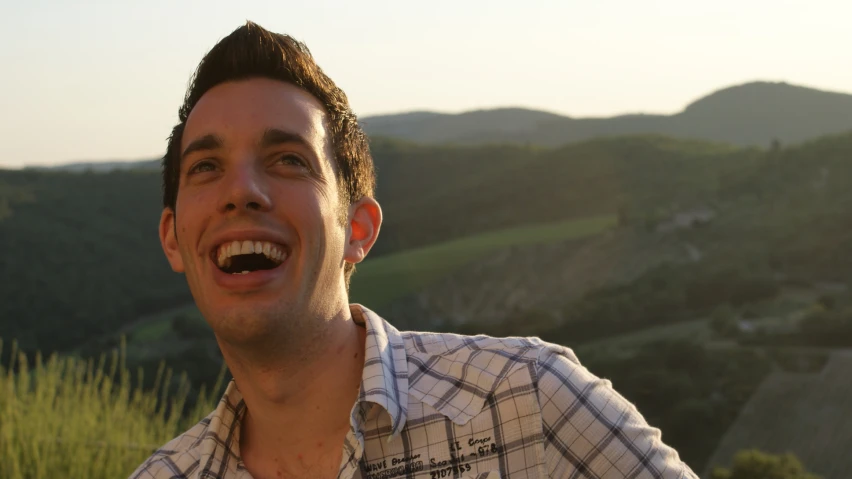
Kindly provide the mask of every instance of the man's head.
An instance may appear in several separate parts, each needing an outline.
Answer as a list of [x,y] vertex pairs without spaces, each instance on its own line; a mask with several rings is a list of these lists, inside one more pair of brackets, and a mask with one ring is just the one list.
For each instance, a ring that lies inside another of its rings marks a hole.
[[[160,226],[161,243],[174,270],[185,272],[196,303],[218,333],[230,331],[238,336],[272,333],[270,329],[280,327],[280,317],[304,319],[323,315],[343,302],[354,264],[362,260],[375,241],[381,222],[381,211],[373,198],[375,174],[367,143],[344,94],[316,65],[304,44],[249,23],[222,40],[200,62],[179,112],[179,124],[174,127],[163,162],[164,209]],[[245,250],[249,241],[264,250],[252,254]]]

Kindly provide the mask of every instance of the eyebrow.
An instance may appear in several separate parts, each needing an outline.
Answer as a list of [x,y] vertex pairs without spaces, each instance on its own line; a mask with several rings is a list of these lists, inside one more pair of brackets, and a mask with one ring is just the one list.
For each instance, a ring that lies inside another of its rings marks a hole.
[[208,134],[192,141],[184,150],[181,156],[181,160],[185,159],[190,154],[199,151],[206,151],[221,148],[224,142],[222,140],[218,135],[212,134]]
[[283,144],[290,144],[295,143],[313,150],[309,142],[302,136],[298,134],[273,128],[270,128],[265,130],[260,142],[261,148],[266,148],[272,146]]
[[278,145],[289,144],[297,144],[311,153],[307,156],[307,160],[313,165],[311,169],[319,168],[317,163],[319,160],[318,154],[311,143],[301,135],[274,128],[269,128],[265,130],[258,146],[262,149]]

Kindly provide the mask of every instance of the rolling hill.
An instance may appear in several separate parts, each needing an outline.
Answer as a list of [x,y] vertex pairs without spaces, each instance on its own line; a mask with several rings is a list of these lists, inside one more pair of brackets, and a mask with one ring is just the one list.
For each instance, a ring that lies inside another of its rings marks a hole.
[[[754,152],[709,144],[650,137],[592,141],[552,151],[515,147],[422,147],[391,142],[377,142],[372,146],[380,174],[378,197],[384,206],[386,221],[373,258],[488,232],[598,216],[614,216],[626,202],[637,212],[662,207],[674,200],[688,203],[710,189],[721,172],[746,168]],[[192,301],[182,276],[172,274],[162,254],[156,232],[160,209],[159,174],[144,169],[95,173],[76,173],[59,170],[0,171],[0,252],[0,319],[0,337],[17,339],[24,349],[68,350],[89,338],[102,336],[140,317]]]
[[379,175],[378,197],[386,214],[382,232],[372,254],[376,256],[487,231],[499,230],[516,226],[600,215],[616,214],[620,209],[638,214],[674,203],[684,205],[700,203],[723,175],[749,170],[762,155],[757,149],[739,149],[725,145],[653,136],[636,136],[586,141],[555,149],[542,149],[511,146],[489,146],[467,147],[431,146],[376,150],[376,162]]
[[[520,311],[549,311],[558,318],[566,304],[598,288],[630,282],[661,263],[673,263],[699,270],[705,265],[731,265],[782,277],[800,278],[805,281],[850,281],[852,258],[846,253],[852,244],[852,231],[845,217],[852,202],[852,190],[846,189],[852,175],[852,134],[824,138],[777,152],[746,150],[690,156],[686,145],[680,144],[675,148],[682,156],[668,158],[660,152],[641,154],[645,137],[592,141],[607,144],[594,155],[587,150],[582,157],[596,159],[587,163],[580,160],[570,166],[564,159],[576,145],[553,151],[554,158],[542,157],[524,166],[530,176],[508,174],[495,182],[497,190],[469,192],[468,204],[477,204],[482,194],[497,212],[508,211],[518,223],[525,218],[559,214],[570,217],[580,210],[617,212],[619,228],[581,241],[565,241],[542,245],[518,245],[490,254],[413,293],[377,309],[406,325],[448,326],[472,322],[483,326],[508,321]],[[505,191],[513,182],[520,195],[488,196],[496,191]],[[610,157],[599,154],[608,149],[622,153]],[[537,163],[549,163],[549,168],[537,169]],[[625,141],[623,151],[616,146]]]
[[825,91],[782,83],[754,82],[721,89],[687,105],[683,111],[672,115],[631,114],[607,118],[573,118],[540,111],[516,108],[473,111],[459,114],[444,114],[432,112],[422,112],[366,117],[361,120],[369,136],[382,136],[429,144],[473,144],[496,143],[531,144],[551,147],[594,138],[641,134],[657,134],[683,138],[692,138],[738,145],[766,147],[776,140],[784,144],[797,143],[825,135],[852,130],[852,95]]
[[[593,140],[555,149],[487,146],[475,147],[420,146],[384,141],[373,144],[380,175],[378,197],[384,206],[386,222],[373,256],[353,280],[353,291],[371,298],[370,288],[379,288],[381,282],[369,283],[370,260],[488,233],[595,217],[613,217],[623,231],[581,244],[569,239],[563,246],[512,246],[517,250],[494,250],[484,256],[470,255],[470,261],[491,262],[477,266],[458,263],[435,288],[424,282],[393,300],[406,301],[411,293],[430,299],[424,311],[461,301],[470,305],[487,300],[517,298],[521,291],[548,290],[552,294],[528,294],[516,304],[527,310],[546,303],[558,309],[552,298],[574,278],[591,287],[597,274],[580,275],[581,270],[603,271],[607,260],[622,257],[610,279],[630,279],[664,258],[689,259],[691,244],[702,254],[755,258],[796,275],[834,280],[845,276],[843,266],[851,264],[843,253],[851,236],[844,220],[850,198],[848,155],[852,149],[852,137],[847,134],[773,152],[652,136]],[[0,319],[0,337],[15,338],[27,349],[63,350],[77,346],[85,339],[116,331],[140,317],[187,303],[191,300],[183,278],[170,272],[155,235],[159,211],[159,176],[153,171],[114,171],[106,174],[24,170],[0,172],[0,252]],[[712,228],[655,232],[686,213],[707,210],[716,215]],[[514,295],[497,293],[512,285],[496,286],[510,273],[530,284]],[[454,285],[452,295],[441,291],[442,285]],[[583,290],[578,284],[564,300]]]
[[[556,148],[509,145],[452,146],[415,144],[378,138],[372,145],[380,177],[378,194],[387,218],[376,251],[353,276],[352,295],[402,328],[513,335],[534,335],[581,350],[589,369],[608,378],[661,428],[697,470],[704,466],[726,429],[773,365],[756,350],[718,337],[717,316],[729,322],[749,317],[762,339],[777,321],[796,328],[797,320],[786,311],[807,309],[827,294],[814,285],[831,282],[841,291],[825,301],[852,305],[847,285],[852,284],[852,230],[847,215],[852,202],[852,132],[768,150],[651,135],[592,139]],[[59,351],[89,357],[117,345],[121,334],[128,335],[127,364],[151,372],[164,358],[197,381],[211,381],[222,363],[210,331],[193,306],[184,278],[169,271],[155,233],[160,210],[159,174],[151,169],[70,172],[59,170],[0,171],[0,338],[18,340],[25,350]],[[721,354],[705,342],[728,342],[728,352]],[[635,346],[667,337],[669,346]],[[804,299],[790,300],[790,289],[805,291]],[[683,347],[684,338],[701,342]]]
[[113,171],[142,170],[155,171],[159,171],[161,162],[158,158],[148,160],[126,161],[73,162],[60,164],[55,166],[45,166],[47,167],[36,166],[26,167],[30,170],[43,171],[61,171],[81,173],[89,172],[94,173],[107,173]]
[[851,383],[848,379],[852,366],[852,355],[849,351],[835,352],[826,366],[821,371],[814,373],[794,373],[779,371],[769,376],[745,405],[738,418],[723,437],[718,448],[708,462],[708,473],[711,467],[729,463],[736,452],[745,448],[756,448],[778,454],[792,452],[806,464],[810,465],[810,469],[826,479],[846,479],[852,469],[852,457],[847,452],[852,440],[852,426],[849,422],[849,402],[852,397]]

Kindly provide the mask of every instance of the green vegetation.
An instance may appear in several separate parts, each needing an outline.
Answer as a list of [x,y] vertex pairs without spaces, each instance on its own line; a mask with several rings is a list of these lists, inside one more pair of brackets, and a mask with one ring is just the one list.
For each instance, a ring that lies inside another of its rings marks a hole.
[[213,389],[213,394],[202,393],[192,409],[184,412],[188,389],[185,376],[172,388],[172,372],[160,366],[153,390],[143,390],[139,384],[133,385],[131,372],[125,368],[122,354],[114,350],[108,364],[103,355],[98,363],[53,355],[45,360],[37,353],[33,364],[28,364],[26,357],[13,346],[11,367],[7,370],[0,365],[0,477],[7,479],[44,479],[60,477],[107,479],[129,476],[154,450],[182,432],[213,410],[218,399],[219,383]]
[[151,173],[129,172],[98,174],[27,171],[0,171],[0,199],[5,199],[11,212],[0,223],[0,282],[3,286],[0,299],[0,337],[17,339],[23,351],[67,351],[93,338],[114,332],[137,317],[191,301],[184,278],[171,272],[160,248],[157,233],[160,212],[157,175]]
[[171,331],[171,322],[167,320],[162,320],[155,322],[147,322],[142,325],[133,332],[133,339],[140,341],[149,341],[161,339]]
[[740,306],[773,298],[779,291],[779,285],[769,277],[751,272],[738,270],[734,268],[718,270],[711,265],[707,271],[697,271],[697,267],[681,267],[663,266],[648,272],[630,284],[597,290],[566,306],[565,313],[568,330],[562,339],[579,342],[652,327],[662,324],[680,322],[706,315],[716,308],[727,305]]
[[[554,149],[525,146],[419,146],[378,139],[372,145],[380,176],[378,195],[387,219],[375,249],[353,278],[352,296],[402,328],[423,329],[437,327],[459,332],[536,336],[574,348],[592,372],[611,379],[616,389],[630,399],[695,468],[731,463],[734,452],[755,447],[775,453],[790,450],[827,479],[840,479],[852,466],[839,448],[852,443],[839,429],[852,395],[838,349],[852,347],[852,227],[848,219],[852,198],[852,133],[795,145],[761,150],[651,136],[598,139]],[[145,371],[140,384],[150,389],[161,360],[180,366],[191,380],[182,387],[186,404],[196,404],[201,385],[214,383],[222,361],[214,338],[192,302],[183,277],[170,272],[155,233],[160,211],[157,172],[125,171],[106,174],[28,171],[0,173],[0,337],[18,338],[24,353],[61,351],[68,356],[93,357],[117,347],[126,335],[126,369]],[[828,404],[832,414],[807,409],[811,404]],[[818,437],[841,438],[831,445],[821,443]],[[816,444],[815,449],[796,449],[795,444]],[[819,431],[812,439],[802,440],[807,431]],[[400,311],[422,312],[404,319]]]
[[801,346],[808,346],[842,348],[852,347],[852,308],[846,308],[838,311],[825,309],[816,304],[808,313],[797,322],[794,329],[772,334],[765,334],[740,338],[744,344],[766,345]]
[[677,450],[684,461],[697,471],[703,470],[705,463],[717,446],[719,439],[734,421],[742,407],[761,383],[771,369],[771,363],[759,353],[746,350],[710,351],[697,342],[685,341],[662,341],[656,340],[613,354],[609,348],[596,349],[586,348],[579,357],[585,366],[596,375],[610,380],[617,391],[635,404],[649,423],[663,431],[663,440]]
[[545,243],[585,237],[597,234],[615,225],[615,218],[611,216],[598,217],[528,226],[470,236],[460,239],[368,260],[358,267],[356,279],[352,282],[351,293],[353,301],[376,307],[381,307],[402,296],[417,291],[432,282],[478,259],[510,246]]
[[[712,466],[727,465],[739,450],[757,448],[773,453],[791,452],[799,458],[814,472],[827,478],[847,478],[852,470],[852,457],[847,453],[852,442],[852,417],[848,414],[850,397],[852,397],[852,384],[849,380],[849,373],[852,368],[852,356],[847,352],[841,350],[830,353],[830,359],[823,367],[811,372],[776,370],[766,378],[744,406],[736,419],[720,440],[718,446],[707,463]],[[789,355],[794,350],[787,349]]]
[[[685,323],[711,315],[716,308],[737,307],[773,299],[780,292],[780,285],[766,273],[712,264],[702,263],[682,265],[665,264],[647,271],[629,283],[599,288],[565,305],[560,313],[542,321],[518,320],[518,315],[511,315],[500,321],[480,321],[463,325],[464,332],[484,332],[498,336],[506,336],[536,334],[557,343],[575,345],[635,332],[642,332],[665,325]],[[688,328],[694,333],[696,328]]]
[[[724,146],[656,137],[640,137],[587,142],[555,150],[494,146],[470,147],[422,147],[378,140],[372,146],[380,177],[378,196],[384,207],[386,221],[370,259],[374,262],[383,256],[488,233],[555,223],[557,230],[574,220],[615,216],[621,206],[629,205],[627,214],[639,217],[647,211],[664,212],[671,201],[690,205],[715,188],[717,175],[751,167],[756,153]],[[109,336],[150,315],[192,302],[183,276],[171,272],[161,250],[156,231],[161,209],[158,173],[150,170],[115,171],[103,174],[24,170],[0,172],[0,195],[9,209],[0,226],[0,276],[0,318],[17,318],[0,322],[0,337],[16,338],[24,351],[71,351],[86,346],[85,353],[90,355],[115,346],[115,339],[96,345],[91,341]],[[366,293],[359,283],[371,267],[366,264],[353,280],[353,288],[367,298],[382,291]]]
[[799,460],[793,454],[774,455],[755,450],[745,450],[737,454],[730,469],[715,468],[709,479],[820,479],[819,476],[807,472]]
[[378,198],[385,212],[385,223],[373,252],[382,255],[395,251],[402,251],[490,231],[605,215],[620,215],[622,221],[639,223],[673,214],[681,209],[704,206],[720,185],[720,178],[738,178],[761,165],[762,154],[756,150],[735,148],[723,145],[653,136],[639,136],[588,141],[551,150],[507,146],[467,147],[417,147],[402,145],[388,147],[388,142],[375,142],[379,179]]

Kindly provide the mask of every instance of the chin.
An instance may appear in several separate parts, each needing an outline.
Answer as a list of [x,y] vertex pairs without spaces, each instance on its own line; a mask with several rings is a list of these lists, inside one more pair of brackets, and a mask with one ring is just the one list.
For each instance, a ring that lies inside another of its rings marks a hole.
[[217,337],[230,343],[241,344],[252,344],[272,340],[280,341],[283,337],[290,336],[297,332],[302,326],[298,320],[295,321],[291,318],[300,317],[280,308],[258,308],[256,304],[249,307],[241,307],[219,308],[209,321],[213,330]]

